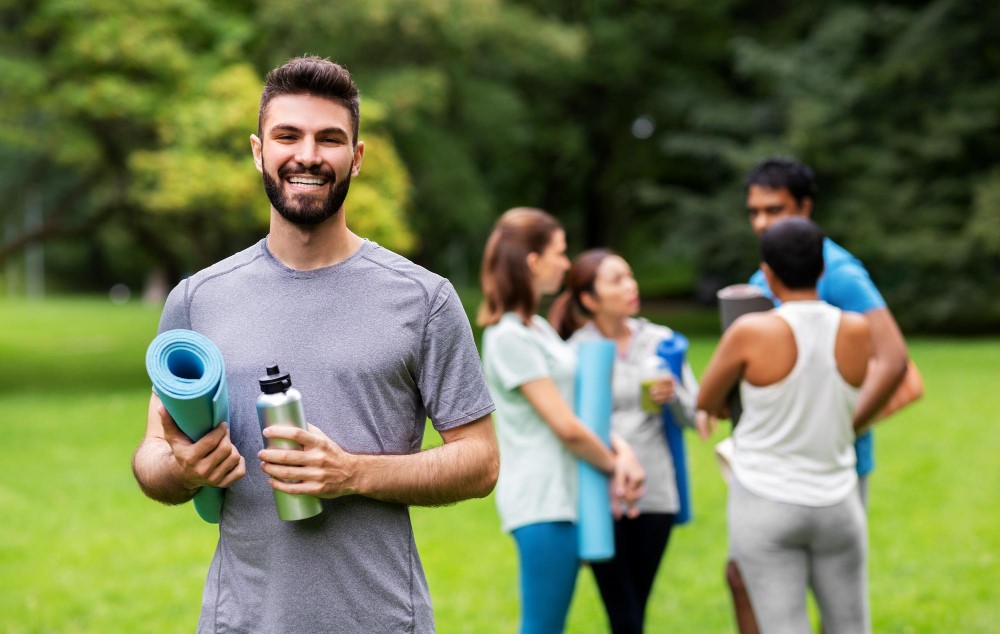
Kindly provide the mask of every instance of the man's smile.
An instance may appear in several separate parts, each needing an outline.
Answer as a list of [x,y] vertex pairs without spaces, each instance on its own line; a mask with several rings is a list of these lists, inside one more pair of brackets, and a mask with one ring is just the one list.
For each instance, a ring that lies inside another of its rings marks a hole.
[[294,175],[287,177],[286,181],[296,189],[312,191],[319,188],[327,184],[328,180],[327,178],[319,176]]

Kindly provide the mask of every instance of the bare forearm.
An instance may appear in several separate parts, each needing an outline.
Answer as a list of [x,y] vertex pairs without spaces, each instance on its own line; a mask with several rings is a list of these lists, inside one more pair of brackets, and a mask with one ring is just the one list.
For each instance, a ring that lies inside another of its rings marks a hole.
[[856,430],[863,430],[877,414],[881,408],[890,398],[905,376],[908,360],[908,354],[903,336],[890,311],[886,307],[865,313],[869,323],[870,342],[873,358],[863,384],[860,390],[853,421]]
[[696,401],[696,408],[720,417],[727,412],[726,400],[730,391],[738,382],[743,373],[746,362],[745,340],[748,336],[752,337],[755,333],[744,318],[735,323],[724,333],[719,345],[714,352],[703,374]]
[[465,499],[485,497],[492,491],[496,483],[499,461],[495,443],[453,442],[410,455],[355,455],[357,479],[356,493],[385,501],[422,506],[435,506],[451,504]]
[[596,434],[579,422],[576,433],[560,438],[569,451],[605,474],[610,474],[614,471],[615,463],[615,457],[611,450],[607,448]]
[[868,373],[860,389],[853,419],[853,424],[856,432],[863,433],[874,421],[875,417],[899,385],[905,375],[907,366],[905,354],[901,363],[897,362],[884,363],[876,359],[869,367]]
[[521,386],[520,390],[527,400],[560,441],[572,453],[605,473],[612,474],[615,464],[614,455],[604,444],[597,435],[582,422],[564,400],[551,379],[545,378],[529,382]]
[[132,470],[138,485],[145,495],[156,501],[170,505],[182,504],[190,500],[197,491],[198,487],[190,488],[186,485],[168,444],[164,441],[146,439],[137,449],[132,460]]

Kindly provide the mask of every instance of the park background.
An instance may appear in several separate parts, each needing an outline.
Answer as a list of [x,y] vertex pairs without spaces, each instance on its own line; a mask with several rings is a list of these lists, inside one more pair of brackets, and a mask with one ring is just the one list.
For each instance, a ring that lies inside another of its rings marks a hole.
[[[863,259],[902,326],[928,386],[925,399],[887,422],[879,437],[871,509],[873,618],[878,632],[991,632],[1000,630],[1000,488],[995,456],[1000,446],[1000,105],[1000,4],[984,0],[801,2],[717,0],[372,0],[365,2],[229,0],[4,0],[0,2],[0,287],[0,509],[0,632],[191,632],[216,532],[185,507],[168,509],[142,498],[129,473],[128,460],[142,432],[149,387],[142,361],[165,291],[184,276],[252,243],[266,232],[267,204],[248,152],[263,75],[292,55],[319,54],[347,64],[362,89],[365,167],[353,185],[347,210],[352,228],[454,280],[470,313],[475,309],[479,257],[491,224],[504,208],[527,204],[551,210],[567,227],[571,251],[610,244],[633,264],[643,291],[644,314],[690,335],[694,370],[701,372],[716,341],[715,289],[747,278],[756,264],[755,242],[743,211],[742,175],[763,155],[794,155],[815,167],[820,185],[815,217],[833,238]],[[412,512],[441,632],[513,632],[518,614],[513,543],[500,533],[492,499]],[[725,556],[724,490],[709,447],[691,439],[696,522],[675,532],[650,605],[650,631],[723,632],[732,628],[721,572]],[[590,575],[583,573],[571,616],[570,632],[600,632],[607,629]]]

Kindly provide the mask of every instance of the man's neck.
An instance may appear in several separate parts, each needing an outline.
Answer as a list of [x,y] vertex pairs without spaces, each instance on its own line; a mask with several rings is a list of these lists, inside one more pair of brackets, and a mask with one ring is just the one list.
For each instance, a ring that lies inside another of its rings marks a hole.
[[272,208],[267,246],[271,253],[284,265],[294,270],[304,271],[322,268],[340,263],[355,253],[363,245],[363,240],[348,229],[344,220],[343,208],[334,216],[319,225],[305,226],[297,225],[286,220]]

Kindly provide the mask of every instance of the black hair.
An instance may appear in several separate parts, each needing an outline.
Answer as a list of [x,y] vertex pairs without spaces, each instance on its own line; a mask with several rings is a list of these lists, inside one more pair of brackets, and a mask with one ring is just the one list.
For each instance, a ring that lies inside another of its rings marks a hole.
[[755,185],[771,189],[787,189],[799,205],[804,199],[809,198],[815,203],[818,190],[814,173],[810,167],[795,159],[779,157],[771,157],[763,160],[754,167],[747,176],[744,182],[744,188],[748,190],[750,186]]
[[767,264],[782,283],[790,290],[805,290],[815,288],[824,268],[823,255],[824,234],[817,224],[806,218],[790,217],[779,221],[763,232],[760,241],[760,252],[763,262]]

